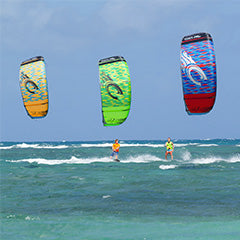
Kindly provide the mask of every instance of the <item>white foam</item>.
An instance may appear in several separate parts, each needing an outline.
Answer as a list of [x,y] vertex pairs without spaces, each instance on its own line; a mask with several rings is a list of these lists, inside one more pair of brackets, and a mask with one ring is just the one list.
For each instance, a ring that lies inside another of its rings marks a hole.
[[188,151],[184,151],[182,155],[182,159],[185,161],[189,161],[191,158],[191,153]]
[[34,163],[50,165],[68,164],[87,164],[95,162],[109,162],[113,161],[111,159],[106,157],[104,158],[89,158],[83,159],[72,156],[71,159],[59,160],[50,160],[38,158],[34,159],[31,159],[15,160],[9,162],[25,162]]
[[159,168],[163,170],[173,169],[177,167],[177,165],[160,165]]
[[102,198],[104,199],[113,197],[110,195],[103,195]]
[[100,144],[82,144],[79,146],[88,148],[93,147],[112,147],[112,144],[110,143],[104,143]]
[[[114,162],[113,160],[108,157],[98,158],[97,157],[93,158],[78,158],[74,156],[73,156],[69,159],[62,159],[64,160],[56,159],[55,160],[49,159],[51,160],[40,158],[27,159],[17,160],[7,160],[7,162],[26,162],[33,163],[50,165],[69,164],[87,164],[99,162],[103,163]],[[217,162],[224,162],[233,163],[240,162],[240,154],[238,154],[227,159],[224,159],[220,157],[214,156],[213,157],[201,158],[192,159],[190,154],[189,152],[185,152],[184,154],[183,152],[183,161],[176,161],[179,163],[183,162],[183,164],[187,163],[194,164],[209,164]],[[127,157],[127,159],[121,159],[121,163],[146,163],[159,161],[160,162],[168,162],[168,160],[162,159],[158,157],[151,155],[145,154],[147,155],[131,156]],[[84,180],[76,176],[72,178],[77,178],[75,179]],[[159,165],[162,166],[169,166],[167,165]]]
[[38,217],[34,217],[28,216],[24,218],[26,219],[25,220],[29,221],[34,220],[40,220],[40,218]]
[[210,157],[209,158],[205,158],[191,159],[193,160],[189,162],[191,163],[198,164],[208,164],[216,162],[220,162],[222,160],[216,157]]
[[[99,162],[113,162],[113,159],[108,158],[110,157],[98,158],[77,158],[74,156],[72,156],[71,159],[67,159],[59,160],[58,159],[54,160],[50,160],[39,158],[30,159],[14,160],[7,160],[7,162],[25,162],[43,164],[49,165],[68,164],[87,164]],[[141,155],[139,156],[131,156],[129,157],[125,160],[121,160],[122,163],[145,163],[155,161],[166,161],[166,160],[159,158],[155,156],[149,155]]]
[[228,160],[228,162],[233,163],[240,162],[240,154],[238,155],[233,157]]
[[240,147],[240,144],[237,144],[239,145],[235,145],[238,147]]
[[53,149],[62,149],[69,148],[69,146],[63,145],[53,146],[49,145],[51,146],[38,146],[37,148]]
[[5,149],[20,148],[29,148],[44,149],[60,149],[67,148],[70,146],[64,145],[56,145],[58,146],[50,145],[44,145],[36,144],[32,144],[20,143],[22,144],[18,144],[10,146],[0,147],[0,149]]
[[[160,144],[144,143],[121,143],[120,141],[120,146],[123,147],[150,147],[154,148],[165,147],[165,144]],[[82,144],[79,146],[88,148],[93,147],[100,147],[112,147],[112,143],[101,143],[97,144]],[[177,147],[183,147],[191,145],[196,145],[199,143],[174,143],[174,146]]]
[[[133,143],[134,144],[121,143],[120,146],[123,147],[154,147],[152,148],[164,147],[164,144],[149,144]],[[82,147],[86,147],[88,148],[93,147],[97,147],[95,148],[100,147],[98,148],[103,147],[112,147],[112,143],[103,143],[99,144],[83,144],[79,145]]]
[[206,147],[219,146],[218,144],[199,144],[198,147]]
[[73,176],[70,178],[75,179],[76,179],[81,181],[85,179],[85,178],[77,176]]
[[237,156],[234,156],[228,159],[223,159],[219,157],[214,157],[204,158],[194,159],[190,162],[192,163],[197,164],[209,164],[217,162],[224,162],[233,163],[240,162],[240,155],[235,155]]
[[21,143],[23,144],[18,144],[13,147],[20,148],[36,148],[40,145],[38,144],[31,144]]
[[184,147],[189,145],[190,144],[180,143],[173,143],[174,145],[174,147]]
[[43,149],[41,148],[46,149],[59,149],[68,148],[68,146],[64,145],[58,145],[56,146],[52,145],[48,145],[32,144],[27,144],[24,143],[16,145],[17,148],[32,148]]
[[[112,143],[85,143],[77,145],[58,145],[34,144],[20,143],[22,144],[18,144],[10,146],[0,146],[0,149],[22,148],[26,148],[45,149],[62,149],[74,147],[75,148],[83,147],[84,148],[110,148],[112,147]],[[161,148],[165,147],[165,144],[142,143],[128,143],[120,142],[121,147],[144,147],[157,148]],[[208,144],[190,143],[174,143],[174,146],[177,147],[196,146],[203,147],[207,147],[218,146],[220,145],[214,144]],[[240,146],[240,145],[236,145],[236,146]]]
[[0,149],[10,149],[14,147],[12,146],[3,146],[5,147],[0,147]]

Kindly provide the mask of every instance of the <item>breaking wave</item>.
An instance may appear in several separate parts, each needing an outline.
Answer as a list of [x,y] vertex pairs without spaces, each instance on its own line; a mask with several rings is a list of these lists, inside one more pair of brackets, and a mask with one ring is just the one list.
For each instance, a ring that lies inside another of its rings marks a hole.
[[[155,156],[146,154],[147,155],[131,156],[130,156],[125,159],[121,159],[121,163],[139,163],[162,162],[170,162],[178,164],[176,165],[160,165],[161,167],[159,168],[164,169],[169,168],[166,166],[170,166],[171,169],[174,166],[188,164],[209,164],[221,162],[233,163],[240,162],[240,154],[238,154],[234,156],[227,159],[226,159],[219,157],[214,157],[198,158],[192,159],[190,155],[183,156],[183,159],[177,160],[172,161],[163,159]],[[57,159],[53,160],[54,159],[34,158],[25,159],[17,160],[5,160],[8,162],[13,162],[17,163],[20,162],[24,162],[42,164],[50,165],[69,164],[80,164],[103,163],[109,163],[114,161],[108,157],[104,157],[100,158],[96,157],[90,158],[78,158],[74,156],[73,156],[69,159],[65,159],[61,160]]]
[[0,149],[4,149],[21,148],[28,148],[45,149],[62,149],[70,147],[66,145],[49,145],[43,144],[45,145],[37,144],[32,144],[20,143],[22,144],[17,144],[9,146],[1,146]]
[[[24,149],[28,148],[39,149],[56,149],[77,148],[108,148],[112,147],[112,143],[77,143],[79,144],[73,143],[68,145],[64,144],[58,145],[42,143],[19,143],[21,144],[16,144],[8,146],[4,146],[2,145],[1,144],[0,149],[4,150],[7,149],[16,149],[20,148]],[[122,148],[123,147],[140,147],[157,148],[161,148],[165,147],[165,143],[158,143],[160,144],[154,143],[128,143],[122,142],[124,143],[120,143]],[[174,146],[178,148],[183,147],[193,146],[200,147],[207,147],[220,146],[217,144],[204,144],[196,143],[192,142],[194,143],[174,143]],[[240,146],[240,145],[236,145],[236,146]]]

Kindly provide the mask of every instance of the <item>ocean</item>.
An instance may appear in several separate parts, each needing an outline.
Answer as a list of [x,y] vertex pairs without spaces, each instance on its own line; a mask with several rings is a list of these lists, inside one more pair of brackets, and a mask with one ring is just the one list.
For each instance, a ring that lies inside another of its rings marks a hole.
[[175,140],[173,142],[175,146],[174,160],[165,160],[164,141],[120,141],[121,146],[119,156],[120,162],[113,162],[110,157],[112,141],[78,142],[0,142],[1,196],[1,240],[55,239],[64,240],[88,240],[137,239],[148,240],[152,239],[177,240],[223,240],[240,239],[240,139]]

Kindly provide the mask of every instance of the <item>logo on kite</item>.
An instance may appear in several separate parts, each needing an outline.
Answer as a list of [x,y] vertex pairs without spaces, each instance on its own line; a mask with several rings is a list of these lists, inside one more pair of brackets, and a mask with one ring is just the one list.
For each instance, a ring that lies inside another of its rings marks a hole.
[[113,89],[117,90],[117,94],[123,95],[123,92],[121,88],[115,83],[114,82],[112,78],[108,75],[103,72],[101,72],[101,74],[102,78],[101,78],[105,85],[107,91],[110,97],[111,97],[116,100],[120,100],[118,98],[118,96],[115,96],[111,93],[113,92],[112,89]]
[[21,73],[21,80],[24,81],[24,85],[28,92],[33,93],[31,94],[35,94],[36,90],[38,90],[39,89],[35,82],[29,79],[31,78],[27,77],[29,76],[27,75],[22,72]]
[[198,73],[200,77],[200,80],[207,80],[207,78],[205,74],[202,69],[198,66],[192,58],[192,57],[188,55],[185,51],[182,50],[181,53],[181,62],[184,66],[184,70],[189,79],[195,84],[199,86],[201,86],[201,83],[195,80],[192,75],[191,72],[194,71]]

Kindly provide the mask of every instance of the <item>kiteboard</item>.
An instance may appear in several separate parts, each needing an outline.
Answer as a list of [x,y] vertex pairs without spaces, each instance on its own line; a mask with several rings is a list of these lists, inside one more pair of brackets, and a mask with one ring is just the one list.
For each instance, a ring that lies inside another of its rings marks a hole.
[[115,162],[120,162],[120,160],[118,159],[114,159]]

